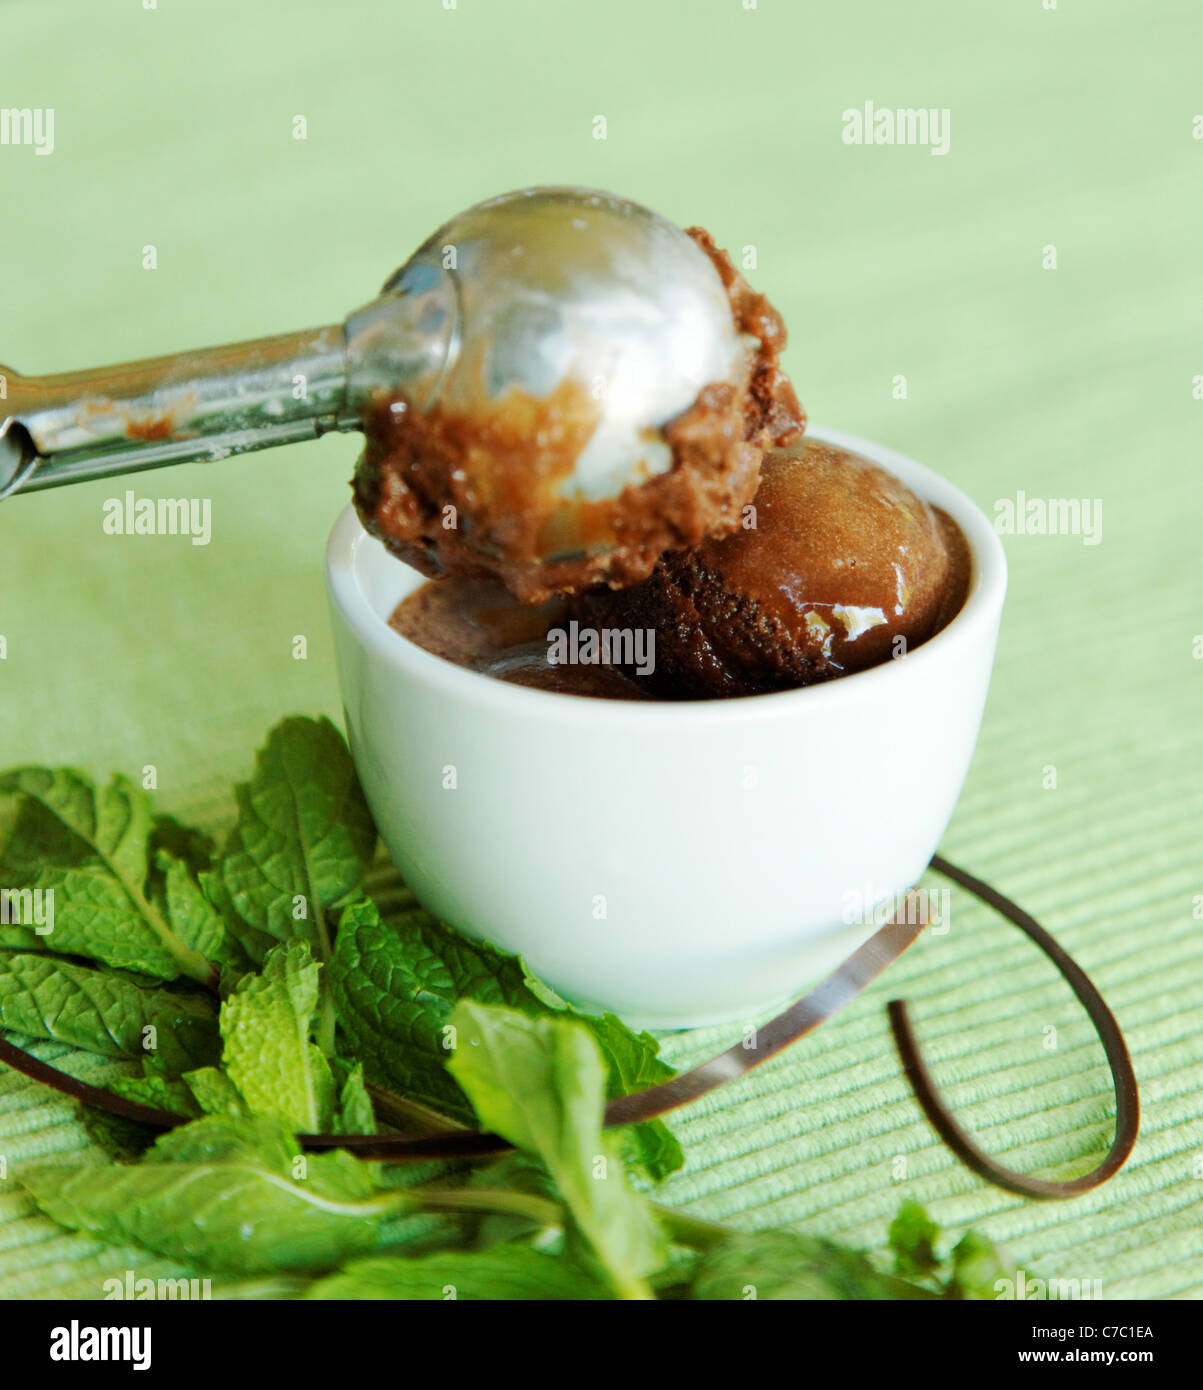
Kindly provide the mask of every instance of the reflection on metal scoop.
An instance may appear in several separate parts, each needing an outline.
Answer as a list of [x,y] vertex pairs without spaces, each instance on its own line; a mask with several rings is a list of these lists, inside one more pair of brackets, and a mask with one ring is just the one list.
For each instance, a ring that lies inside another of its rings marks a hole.
[[747,378],[747,357],[722,283],[711,261],[684,232],[647,209],[615,196],[586,189],[544,188],[504,195],[468,209],[436,232],[385,285],[379,298],[333,326],[100,369],[29,379],[0,368],[6,387],[0,434],[0,496],[182,462],[206,460],[359,428],[373,403],[387,398],[422,413],[437,405],[462,414],[516,390],[545,399],[569,382],[597,401],[596,424],[561,485],[564,493],[592,500],[617,496],[624,487],[672,466],[659,428],[689,407],[706,384]]

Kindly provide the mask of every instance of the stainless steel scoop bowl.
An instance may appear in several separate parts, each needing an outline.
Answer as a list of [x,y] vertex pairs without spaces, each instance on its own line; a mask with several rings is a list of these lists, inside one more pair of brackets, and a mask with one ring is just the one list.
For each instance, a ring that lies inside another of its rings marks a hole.
[[211,460],[361,427],[366,408],[383,397],[426,412],[437,402],[464,411],[516,388],[542,399],[567,381],[585,386],[599,403],[598,422],[563,486],[564,495],[595,501],[672,465],[660,428],[689,407],[707,383],[747,379],[747,350],[734,325],[725,290],[710,260],[683,231],[646,208],[608,193],[579,188],[531,188],[481,202],[446,223],[386,282],[379,297],[337,325],[81,372],[26,379],[1,367],[0,496],[182,462]]

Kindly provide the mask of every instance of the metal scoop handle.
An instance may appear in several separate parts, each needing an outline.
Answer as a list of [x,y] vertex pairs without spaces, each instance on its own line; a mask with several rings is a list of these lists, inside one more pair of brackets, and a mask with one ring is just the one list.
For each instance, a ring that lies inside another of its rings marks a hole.
[[79,372],[25,378],[0,369],[6,385],[6,432],[0,439],[0,471],[6,444],[12,476],[0,485],[0,498],[19,488],[29,491],[182,462],[214,459],[357,427],[358,420],[347,412],[347,346],[343,326],[332,326]]
[[349,316],[345,323],[101,368],[41,377],[22,377],[0,366],[0,496],[196,460],[212,460],[359,428],[365,404],[380,392],[402,392],[420,409],[430,404],[458,347],[455,285],[442,271],[413,261],[388,281],[380,296]]

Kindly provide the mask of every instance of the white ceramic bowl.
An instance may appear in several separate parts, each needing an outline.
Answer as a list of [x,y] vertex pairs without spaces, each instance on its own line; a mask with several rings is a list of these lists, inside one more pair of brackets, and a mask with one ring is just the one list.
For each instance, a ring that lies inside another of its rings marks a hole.
[[327,571],[347,732],[367,800],[398,869],[425,905],[456,928],[523,955],[531,968],[566,997],[586,1008],[612,1010],[637,1027],[685,1027],[750,1018],[816,982],[874,930],[871,918],[847,925],[848,894],[870,884],[879,899],[913,885],[940,842],[969,766],[987,692],[1006,584],[1005,556],[991,523],[968,497],[938,474],[877,444],[811,426],[809,434],[853,451],[890,470],[958,522],[970,546],[974,571],[965,607],[941,633],[900,660],[809,688],[740,699],[683,703],[620,702],[574,697],[503,683],[433,656],[388,628],[389,614],[423,579],[365,533],[350,507],[338,519],[328,543]]

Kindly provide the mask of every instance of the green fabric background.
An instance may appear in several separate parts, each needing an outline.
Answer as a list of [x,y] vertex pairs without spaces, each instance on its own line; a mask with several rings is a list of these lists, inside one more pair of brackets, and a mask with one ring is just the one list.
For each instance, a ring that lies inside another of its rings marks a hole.
[[[926,939],[843,1017],[776,1063],[686,1112],[678,1123],[690,1160],[667,1194],[694,1212],[757,1226],[781,1223],[875,1247],[903,1195],[917,1196],[954,1235],[973,1222],[1042,1275],[1102,1279],[1107,1296],[1203,1295],[1203,960],[1200,727],[1203,625],[1200,346],[1203,13],[1197,1],[1021,0],[816,3],[658,0],[353,3],[111,0],[6,0],[0,11],[0,105],[55,108],[55,153],[0,146],[0,359],[27,374],[98,364],[338,320],[365,300],[440,220],[481,197],[532,182],[609,186],[758,256],[753,282],[771,292],[793,333],[785,362],[813,419],[886,442],[946,473],[986,507],[1013,495],[1102,498],[1103,543],[1067,536],[1006,538],[1012,583],[980,746],[943,851],[1027,904],[1094,975],[1127,1032],[1143,1088],[1144,1128],[1132,1162],[1110,1185],[1068,1204],[1035,1204],[993,1189],[957,1165],[929,1130],[901,1075],[882,1009],[893,993],[910,998],[937,1077],[981,1141],[1016,1167],[1058,1176],[1086,1170],[1109,1143],[1113,1103],[1101,1050],[1068,990],[1020,936],[954,890],[952,931]],[[0,506],[0,762],[78,763],[97,773],[157,766],[161,807],[217,828],[267,726],[286,712],[340,712],[320,564],[325,537],[346,496],[356,441],[342,436],[266,454],[15,498]],[[8,1073],[0,1077],[0,1295],[98,1295],[100,1279],[142,1257],[106,1253],[34,1216],[15,1182],[23,1159],[84,1144],[70,1105]],[[129,486],[143,496],[211,496],[213,543],[101,534],[101,502]],[[843,145],[840,113],[865,104],[951,108],[951,152]],[[669,1039],[674,1058],[701,1055],[725,1040],[721,1030]],[[308,660],[292,659],[293,635],[308,636]],[[140,268],[146,244],[158,248],[158,270]]]

